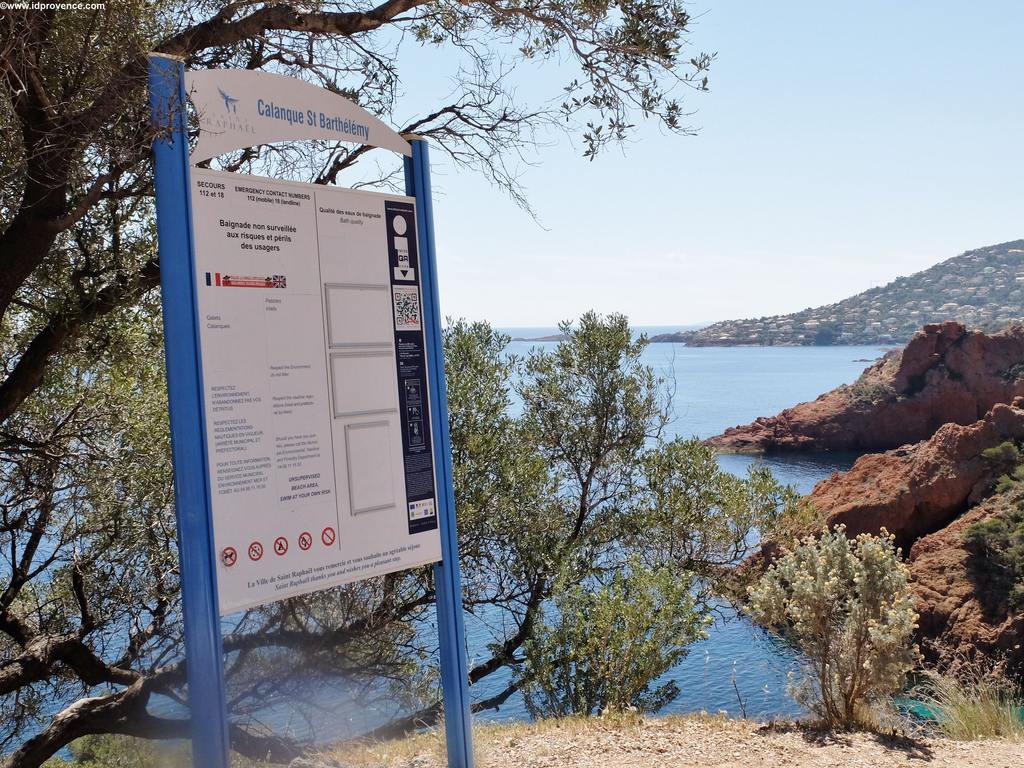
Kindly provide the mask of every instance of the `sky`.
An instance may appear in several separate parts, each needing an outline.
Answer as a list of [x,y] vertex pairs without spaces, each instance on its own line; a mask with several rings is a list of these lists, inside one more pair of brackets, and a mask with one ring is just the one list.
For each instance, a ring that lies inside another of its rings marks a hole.
[[[790,312],[831,302],[925,268],[970,249],[1024,237],[1024,2],[752,2],[701,0],[693,4],[692,49],[717,53],[707,93],[684,93],[698,136],[677,136],[647,124],[628,145],[588,162],[578,141],[556,136],[537,152],[521,178],[538,222],[480,175],[451,167],[434,151],[433,178],[442,311],[446,316],[489,321],[496,326],[548,326],[590,310],[626,313],[634,325],[679,325]],[[404,54],[404,109],[413,111],[435,104],[451,88],[448,79],[457,62],[452,53],[430,47]],[[573,73],[567,63],[521,70],[517,84],[522,98],[551,98]]]

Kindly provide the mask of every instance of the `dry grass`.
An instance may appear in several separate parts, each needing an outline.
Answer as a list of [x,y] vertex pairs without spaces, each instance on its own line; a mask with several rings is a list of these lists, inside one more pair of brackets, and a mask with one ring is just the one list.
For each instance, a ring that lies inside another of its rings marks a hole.
[[[835,734],[802,724],[732,720],[719,716],[697,715],[646,718],[631,714],[599,718],[571,718],[530,723],[480,724],[473,728],[478,768],[766,768],[801,766],[805,768],[903,768],[915,764],[936,768],[1020,768],[1024,763],[1024,740],[1008,738],[958,741],[947,738],[915,738],[866,732]],[[295,762],[308,768],[443,768],[447,765],[442,728],[399,740],[326,751]],[[115,736],[101,761],[86,763],[95,768],[125,768],[136,766],[182,768],[190,763],[181,748],[165,761],[157,758],[161,746]],[[270,765],[236,758],[231,764],[237,768],[253,768]],[[48,765],[69,765],[56,760]]]
[[1005,680],[982,671],[974,671],[958,678],[931,672],[926,673],[924,682],[915,689],[914,696],[935,714],[937,728],[948,738],[967,741],[989,738],[1024,738],[1024,722],[1021,718],[1022,702],[1016,698]]

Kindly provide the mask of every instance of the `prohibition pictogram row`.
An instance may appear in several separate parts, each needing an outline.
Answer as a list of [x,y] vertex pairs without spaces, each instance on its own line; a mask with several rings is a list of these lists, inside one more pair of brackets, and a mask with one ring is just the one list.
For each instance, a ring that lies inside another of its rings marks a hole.
[[[220,553],[221,564],[225,567],[230,568],[237,564],[239,558],[237,550],[232,546],[227,546]],[[265,551],[262,542],[255,540],[249,544],[246,553],[250,561],[257,562],[263,558]],[[280,557],[286,555],[290,547],[290,543],[287,537],[279,536],[274,541],[272,547],[274,554]],[[302,552],[309,551],[313,546],[314,542],[313,535],[307,531],[303,531],[297,538],[298,547]],[[321,531],[320,538],[323,545],[329,547],[333,546],[337,539],[336,530],[332,527],[328,526]]]

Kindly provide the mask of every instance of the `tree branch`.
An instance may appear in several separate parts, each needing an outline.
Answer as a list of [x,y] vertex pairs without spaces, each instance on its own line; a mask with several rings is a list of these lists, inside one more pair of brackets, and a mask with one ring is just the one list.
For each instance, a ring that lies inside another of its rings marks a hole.
[[430,0],[389,0],[366,12],[302,12],[286,3],[268,5],[241,18],[233,20],[221,14],[181,32],[161,43],[156,49],[163,53],[186,56],[208,48],[229,46],[250,39],[254,39],[271,30],[298,32],[316,35],[333,35],[350,36],[375,30],[392,21],[401,14],[417,7],[430,4]]
[[159,283],[159,266],[155,259],[144,264],[135,283],[119,281],[102,289],[85,305],[54,317],[33,339],[11,372],[0,385],[0,424],[10,417],[21,404],[41,384],[50,361],[63,347],[67,342],[81,331],[85,325],[140,297]]

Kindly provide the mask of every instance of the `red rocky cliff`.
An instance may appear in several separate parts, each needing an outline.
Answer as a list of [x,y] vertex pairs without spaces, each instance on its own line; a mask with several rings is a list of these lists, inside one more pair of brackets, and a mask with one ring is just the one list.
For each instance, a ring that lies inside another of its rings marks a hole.
[[811,402],[800,404],[773,417],[760,418],[750,424],[733,428],[707,441],[720,450],[734,452],[828,451],[833,450],[866,451],[886,450],[929,438],[944,424],[968,425],[982,418],[995,404],[1012,402],[1016,396],[1024,395],[1024,327],[1016,326],[992,335],[967,330],[959,323],[951,322],[925,326],[901,352],[892,352],[866,370],[855,384],[835,389]]
[[850,537],[863,532],[876,533],[882,526],[895,536],[905,553],[920,536],[939,530],[986,495],[992,488],[995,474],[1005,470],[982,456],[982,452],[1005,441],[1024,442],[1024,409],[999,403],[983,419],[966,426],[948,424],[940,428],[929,440],[878,454],[862,456],[848,472],[836,474],[818,484],[809,499],[830,526],[844,524]]
[[981,655],[1011,674],[1024,678],[1024,613],[1001,610],[988,584],[983,561],[964,544],[964,535],[971,524],[1003,513],[1007,503],[1024,503],[1021,492],[1009,497],[999,496],[988,499],[948,526],[917,541],[910,551],[911,586],[919,616],[919,634],[926,656],[943,667],[954,668]]
[[946,666],[955,666],[961,659],[979,653],[1004,664],[1016,674],[1024,675],[1024,615],[994,611],[963,537],[969,524],[1002,513],[1008,505],[1024,503],[1024,485],[1009,494],[992,494],[996,479],[1009,468],[981,453],[1006,441],[1024,443],[1024,397],[1011,405],[997,404],[980,420],[967,426],[948,424],[940,428],[930,439],[883,453],[862,456],[847,473],[840,473],[818,484],[808,499],[829,528],[843,523],[851,536],[864,532],[877,535],[883,528],[894,534],[909,564],[920,623],[919,637],[928,656]]

